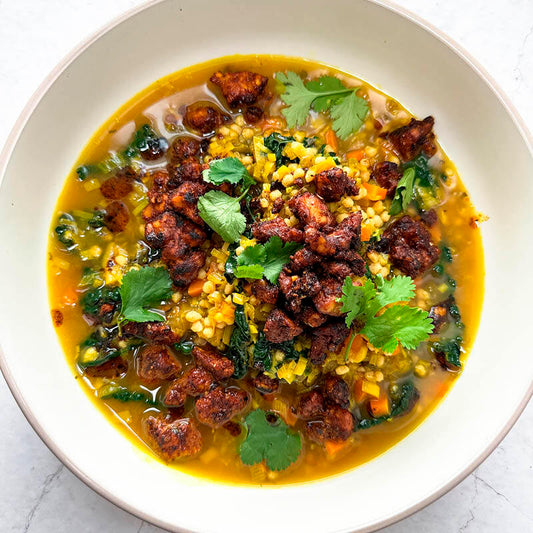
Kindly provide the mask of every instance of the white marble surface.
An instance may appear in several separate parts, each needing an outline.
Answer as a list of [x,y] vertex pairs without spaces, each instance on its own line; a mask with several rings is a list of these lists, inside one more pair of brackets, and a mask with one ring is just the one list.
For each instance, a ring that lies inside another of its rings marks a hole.
[[[138,532],[154,533],[163,531],[122,511],[99,496],[73,476],[46,448],[27,423],[10,394],[4,381],[0,380],[0,533]],[[141,4],[141,0],[86,0],[82,2],[59,0],[0,0],[0,147],[30,95],[48,72],[75,45],[89,34],[126,9]],[[475,472],[448,494],[422,511],[384,530],[388,533],[468,533],[533,532],[533,405],[530,404],[514,428],[493,454]],[[397,0],[401,4],[422,16],[457,40],[485,66],[511,98],[531,128],[533,124],[533,0]]]

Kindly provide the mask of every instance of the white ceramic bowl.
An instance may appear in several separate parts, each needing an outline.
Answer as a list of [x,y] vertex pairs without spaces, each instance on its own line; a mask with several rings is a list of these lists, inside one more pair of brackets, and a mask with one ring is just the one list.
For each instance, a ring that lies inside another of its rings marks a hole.
[[[483,460],[510,428],[532,394],[531,307],[533,292],[529,274],[532,260],[533,163],[527,133],[513,109],[478,66],[437,31],[396,7],[363,0],[313,0],[253,2],[246,0],[169,0],[150,4],[119,19],[78,48],[48,78],[27,106],[0,158],[0,240],[2,244],[0,318],[3,372],[13,393],[31,424],[51,449],[77,475],[106,498],[146,520],[175,531],[230,532],[304,531],[309,532],[368,531],[401,518],[443,494]],[[125,101],[158,78],[189,65],[218,56],[237,53],[276,53],[323,60],[376,84],[420,116],[435,115],[439,140],[458,168],[478,208],[491,217],[483,227],[486,262],[486,294],[480,331],[465,371],[441,406],[414,432],[382,456],[354,470],[319,482],[275,488],[227,486],[189,477],[167,467],[139,451],[103,418],[76,383],[65,361],[50,320],[45,273],[47,235],[52,210],[69,169],[94,130]]]

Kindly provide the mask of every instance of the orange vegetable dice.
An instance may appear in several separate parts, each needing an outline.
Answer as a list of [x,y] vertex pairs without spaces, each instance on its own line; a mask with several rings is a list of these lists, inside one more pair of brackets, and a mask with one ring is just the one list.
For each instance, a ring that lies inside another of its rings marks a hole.
[[383,416],[387,416],[389,413],[389,403],[388,396],[384,393],[377,399],[372,399],[369,401],[368,408],[371,415],[375,418]]
[[373,184],[367,183],[363,183],[362,186],[366,189],[367,193],[367,198],[372,201],[376,201],[385,199],[387,194],[387,189],[378,186]]
[[204,280],[198,279],[197,279],[191,283],[188,288],[188,294],[193,297],[198,296],[202,293],[203,289]]
[[373,227],[369,224],[363,224],[361,227],[361,241],[364,242],[368,242],[370,239],[373,231]]

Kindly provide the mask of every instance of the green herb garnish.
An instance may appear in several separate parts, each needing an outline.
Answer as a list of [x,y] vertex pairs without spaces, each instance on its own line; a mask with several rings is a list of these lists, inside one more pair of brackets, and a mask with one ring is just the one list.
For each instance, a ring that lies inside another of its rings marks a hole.
[[209,168],[204,170],[202,174],[205,182],[220,185],[225,182],[232,184],[242,184],[245,188],[256,181],[250,176],[245,167],[239,159],[235,157],[227,157],[227,158],[210,161]]
[[284,243],[278,236],[274,236],[267,241],[264,245],[259,244],[245,248],[243,252],[237,257],[237,267],[234,274],[239,278],[260,279],[264,276],[272,283],[276,283],[285,264],[289,262],[292,255],[302,247],[300,244],[292,242]]
[[301,439],[300,434],[289,429],[280,417],[271,413],[267,416],[263,410],[258,409],[249,413],[245,420],[248,435],[240,447],[240,455],[243,463],[250,466],[265,461],[267,467],[271,470],[284,470],[297,460],[301,452]]
[[329,110],[330,115],[333,120],[332,126],[337,135],[342,139],[346,139],[349,135],[359,130],[367,115],[369,107],[368,102],[357,95],[359,88],[346,88],[338,78],[330,76],[323,76],[315,80],[304,82],[296,73],[289,71],[285,74],[281,72],[276,73],[276,79],[283,84],[285,90],[280,96],[287,106],[282,111],[290,128],[303,125],[311,109],[317,112],[325,112]]
[[230,243],[238,241],[246,228],[246,218],[241,212],[240,202],[247,190],[240,197],[236,198],[230,196],[220,191],[209,191],[198,199],[198,208],[201,218],[225,241]]
[[172,282],[168,270],[162,267],[151,267],[147,266],[137,270],[131,270],[123,276],[120,288],[120,293],[122,304],[120,315],[120,321],[128,320],[135,322],[164,321],[164,316],[159,312],[147,309],[148,308],[159,305],[164,300],[168,299],[172,294],[171,286]]
[[[393,353],[399,342],[405,349],[415,349],[421,342],[426,341],[433,329],[433,323],[427,312],[419,308],[396,304],[410,301],[414,295],[415,286],[411,278],[407,276],[395,276],[389,281],[378,275],[375,279],[375,283],[368,278],[362,286],[355,286],[350,277],[346,278],[343,287],[343,296],[338,300],[343,303],[341,311],[347,314],[345,321],[349,328],[355,323],[354,331],[347,347],[346,358],[348,356],[353,340],[358,333],[366,336],[372,345],[388,353]],[[381,314],[375,315],[385,307],[390,305]]]

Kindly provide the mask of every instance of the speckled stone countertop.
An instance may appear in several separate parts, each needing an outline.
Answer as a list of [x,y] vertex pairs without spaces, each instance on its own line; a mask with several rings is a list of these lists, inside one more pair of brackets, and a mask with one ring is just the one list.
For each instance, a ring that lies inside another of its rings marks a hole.
[[[48,450],[29,426],[12,397],[4,381],[0,380],[0,533],[90,533],[95,532],[130,533],[157,533],[163,531],[134,517],[100,497],[71,474]],[[88,35],[125,10],[140,4],[141,0],[86,0],[82,2],[66,2],[62,0],[0,0],[0,147],[4,143],[9,131],[26,102],[40,82],[63,56]],[[446,495],[420,512],[384,530],[388,533],[533,533],[533,405],[530,404],[509,434],[494,452],[476,471]],[[399,4],[423,17],[455,39],[483,64],[513,101],[531,129],[533,125],[533,0],[396,0]]]

